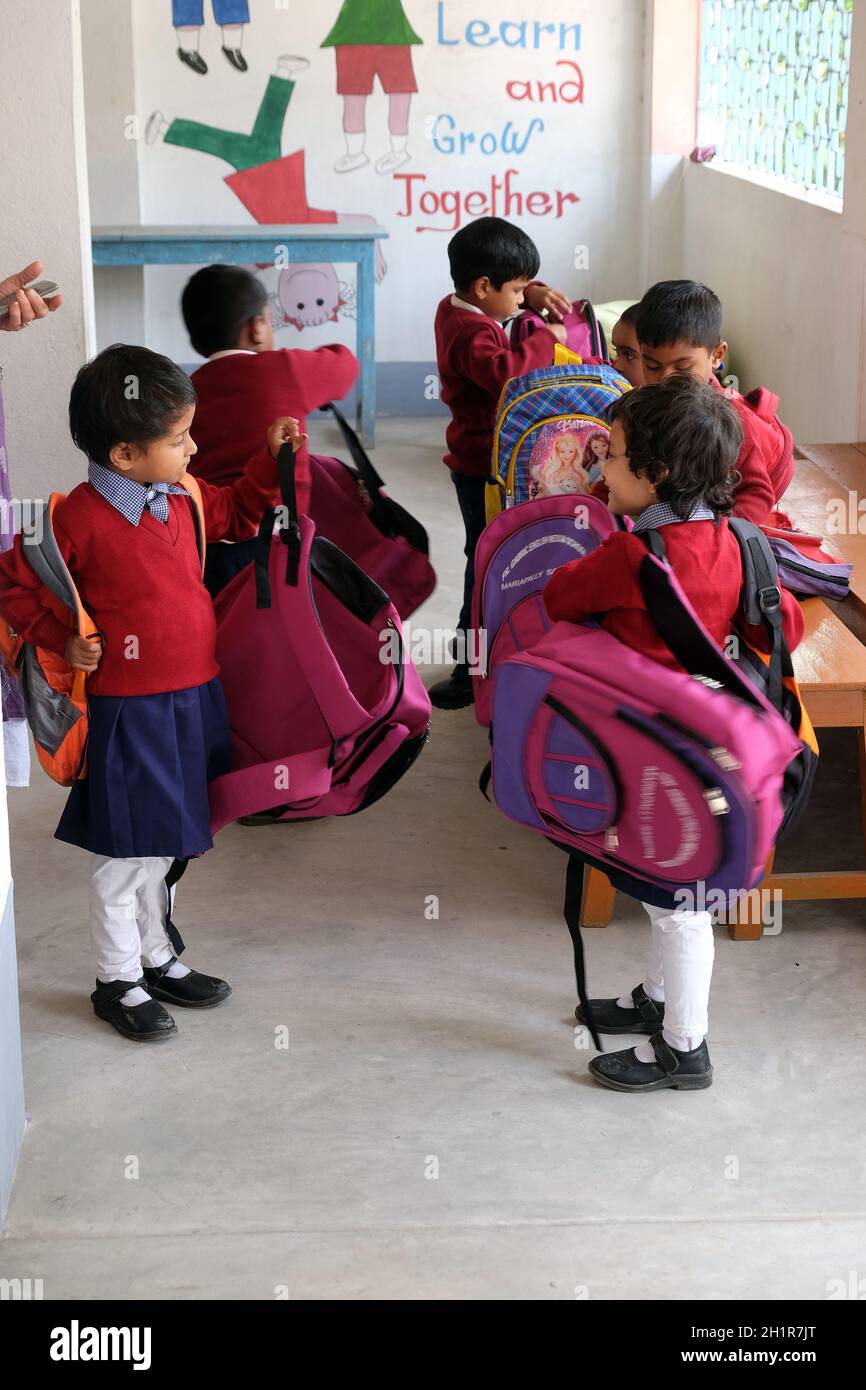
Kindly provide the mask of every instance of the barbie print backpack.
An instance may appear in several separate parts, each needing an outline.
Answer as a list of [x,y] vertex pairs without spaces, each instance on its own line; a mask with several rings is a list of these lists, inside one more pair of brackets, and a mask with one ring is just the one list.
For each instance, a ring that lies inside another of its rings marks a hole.
[[609,432],[605,411],[630,386],[610,365],[573,362],[534,369],[507,382],[502,391],[495,418],[491,467],[485,503],[488,521],[503,509],[541,496],[587,493],[598,475],[598,467],[606,456]]

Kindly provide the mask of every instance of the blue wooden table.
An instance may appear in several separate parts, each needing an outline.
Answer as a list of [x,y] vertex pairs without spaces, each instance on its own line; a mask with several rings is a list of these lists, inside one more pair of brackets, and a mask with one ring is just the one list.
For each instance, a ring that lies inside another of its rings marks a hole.
[[356,407],[359,432],[367,445],[373,446],[375,435],[375,241],[389,236],[385,229],[378,225],[356,226],[344,224],[256,225],[248,226],[155,226],[93,227],[92,232],[92,253],[94,266],[142,266],[150,264],[273,264],[321,262],[350,263],[357,265],[356,320],[356,352],[361,366]]

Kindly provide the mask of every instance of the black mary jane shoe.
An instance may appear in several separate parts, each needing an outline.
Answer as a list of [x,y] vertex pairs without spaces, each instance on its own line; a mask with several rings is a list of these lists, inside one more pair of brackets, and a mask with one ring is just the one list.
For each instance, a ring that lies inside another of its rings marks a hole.
[[429,688],[428,692],[432,705],[437,708],[453,710],[466,707],[474,703],[474,695],[471,676],[467,665],[458,662],[450,676]]
[[189,50],[179,47],[177,51],[177,55],[181,62],[188,67],[198,75],[206,75],[208,71],[207,65],[200,53],[196,50]]
[[124,981],[96,982],[96,989],[90,996],[96,1015],[113,1026],[123,1036],[135,1041],[146,1042],[162,1041],[177,1033],[177,1027],[173,1018],[155,999],[151,999],[138,1005],[129,1006],[122,1003],[122,996],[135,987],[144,988],[149,994],[144,977],[135,982]]
[[693,1051],[681,1052],[670,1047],[658,1031],[650,1039],[655,1055],[655,1062],[642,1062],[637,1059],[634,1048],[600,1055],[589,1062],[589,1070],[595,1080],[608,1088],[625,1092],[646,1092],[667,1089],[694,1090],[707,1088],[712,1085],[713,1071],[706,1041]]
[[231,988],[224,980],[191,970],[189,974],[179,978],[171,978],[166,973],[177,958],[173,957],[158,967],[145,967],[143,972],[147,990],[155,997],[180,1007],[203,1008],[214,1007],[227,999],[232,992]]
[[245,72],[249,69],[243,54],[239,48],[230,48],[226,46],[222,46],[222,52],[232,67],[241,72]]
[[[615,999],[595,999],[589,1001],[593,1011],[593,1019],[597,1032],[608,1034],[642,1034],[651,1035],[660,1031],[664,1018],[664,1002],[659,1003],[649,998],[641,983],[631,992],[634,1008],[621,1007]],[[586,1020],[581,1004],[575,1008],[575,1018],[579,1024],[586,1025]]]

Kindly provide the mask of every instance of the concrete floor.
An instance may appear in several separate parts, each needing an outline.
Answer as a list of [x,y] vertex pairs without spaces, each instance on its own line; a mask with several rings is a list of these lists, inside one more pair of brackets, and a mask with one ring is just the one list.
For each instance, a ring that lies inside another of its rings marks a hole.
[[[470,711],[434,714],[431,740],[420,761],[388,797],[359,817],[291,827],[229,828],[183,882],[178,916],[192,964],[230,979],[234,997],[215,1012],[177,1012],[179,1036],[157,1049],[128,1044],[92,1015],[85,856],[50,837],[64,794],[37,772],[32,790],[10,794],[29,1124],[0,1255],[0,1276],[42,1278],[46,1298],[653,1299],[826,1299],[828,1281],[866,1272],[863,1117],[864,978],[866,959],[863,904],[791,904],[780,935],[736,945],[719,929],[710,1039],[717,1080],[708,1092],[628,1097],[600,1089],[585,1074],[590,1052],[574,1050],[571,950],[561,916],[564,856],[509,822],[475,789],[487,744]],[[442,583],[414,625],[454,623],[460,548],[453,491],[442,465],[439,421],[382,421],[375,461],[396,494],[426,521]],[[789,855],[815,866],[857,862],[856,773],[849,741],[829,738],[812,812]],[[613,926],[587,935],[593,993],[616,993],[640,980],[648,933],[639,907],[619,897]],[[425,919],[425,898],[439,896],[439,921]],[[281,1028],[289,1029],[289,1050],[274,1046]],[[337,449],[321,426],[316,446]]]

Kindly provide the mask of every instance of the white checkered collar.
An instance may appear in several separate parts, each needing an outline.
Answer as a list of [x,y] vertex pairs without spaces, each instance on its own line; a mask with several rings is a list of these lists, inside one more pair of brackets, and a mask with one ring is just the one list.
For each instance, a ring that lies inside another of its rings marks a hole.
[[687,518],[679,516],[667,502],[656,502],[647,507],[635,520],[632,528],[635,533],[655,529],[659,527],[689,521],[714,521],[717,515],[702,501],[698,501]]
[[137,527],[148,502],[157,492],[183,494],[187,491],[177,484],[142,484],[96,462],[89,461],[88,480],[104,499],[125,517],[133,525]]

